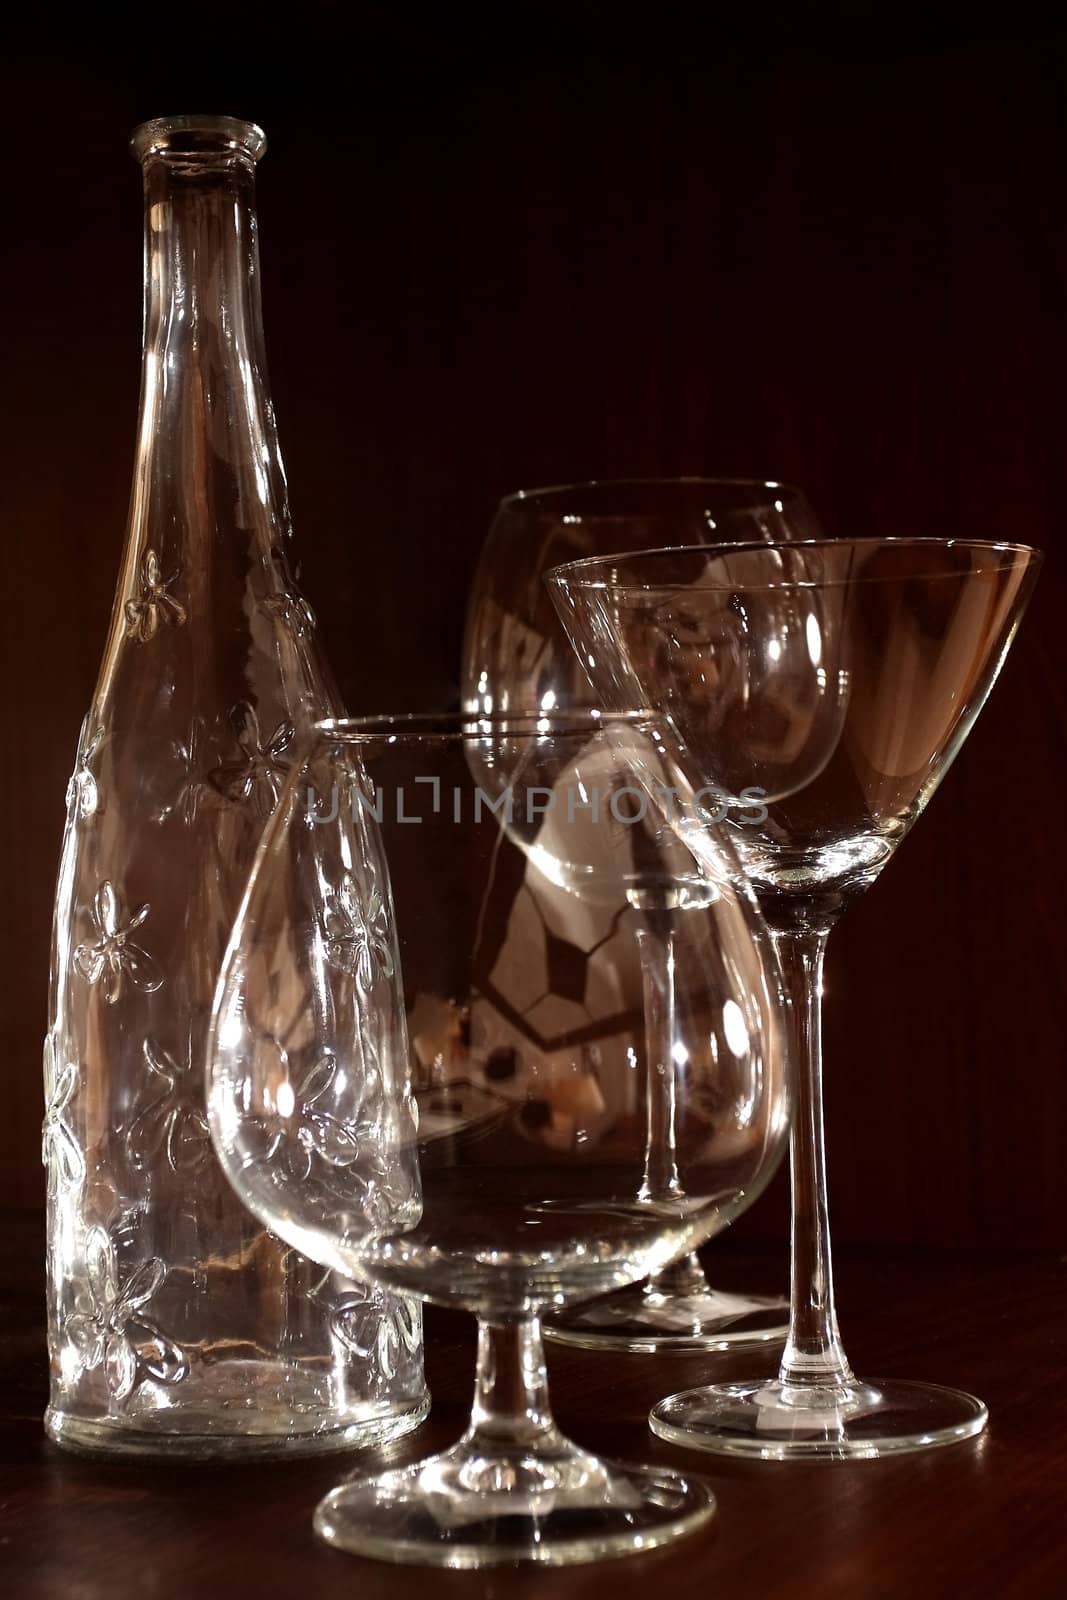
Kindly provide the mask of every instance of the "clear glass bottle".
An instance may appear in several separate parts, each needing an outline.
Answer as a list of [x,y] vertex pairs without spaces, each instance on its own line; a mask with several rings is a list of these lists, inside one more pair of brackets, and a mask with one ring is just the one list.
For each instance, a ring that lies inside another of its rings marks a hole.
[[181,117],[145,123],[131,140],[145,177],[145,329],[139,432],[128,532],[109,638],[71,782],[56,901],[49,1030],[45,1050],[51,1399],[45,1426],[56,1441],[85,1449],[206,1456],[310,1452],[389,1438],[417,1424],[427,1409],[418,1308],[314,1266],[255,1222],[228,1186],[210,1144],[204,1106],[205,1043],[216,976],[256,845],[304,727],[338,709],[311,612],[289,569],[290,518],[263,353],[253,171],[266,142],[256,126],[229,118]]

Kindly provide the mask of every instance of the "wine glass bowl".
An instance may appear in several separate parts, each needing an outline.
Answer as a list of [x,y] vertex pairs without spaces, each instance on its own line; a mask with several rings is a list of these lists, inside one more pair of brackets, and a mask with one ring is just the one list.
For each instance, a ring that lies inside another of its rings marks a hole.
[[[723,822],[761,904],[781,959],[798,1074],[796,1119],[791,1144],[793,1211],[791,1330],[777,1379],[694,1388],[657,1404],[649,1421],[657,1435],[689,1447],[772,1458],[867,1458],[954,1442],[982,1431],[986,1406],[972,1395],[931,1384],[857,1381],[844,1352],[834,1306],[822,1120],[821,1002],[823,961],[828,934],[846,905],[876,878],[928,802],[975,720],[1001,668],[1036,579],[1041,555],[1027,546],[968,540],[820,540],[788,546],[649,552],[581,562],[549,574],[548,583],[575,650],[607,706],[638,693],[651,705],[668,707],[705,781],[716,784],[736,759],[722,721],[706,714],[703,694],[693,686],[718,669],[718,640],[710,628],[676,671],[677,638],[693,638],[692,617],[716,616],[725,608],[749,619],[779,607],[812,607],[811,658],[825,682],[832,714],[812,720],[796,748],[796,778],[768,796],[763,816],[741,828],[732,815]],[[728,692],[744,706],[748,671],[763,693],[774,676],[759,677],[768,655],[758,649],[745,656]]]
[[634,479],[584,483],[516,492],[501,501],[481,554],[471,590],[463,644],[461,699],[469,711],[595,708],[598,703],[581,664],[570,651],[542,579],[547,570],[584,557],[663,545],[677,546],[816,538],[822,535],[814,512],[800,488],[768,480],[692,477],[670,479]]
[[[467,1567],[513,1560],[564,1562],[652,1547],[706,1521],[714,1503],[702,1482],[671,1470],[603,1464],[562,1437],[550,1417],[540,1344],[540,1313],[627,1285],[701,1244],[759,1194],[785,1145],[789,1094],[773,950],[729,847],[696,858],[657,802],[658,789],[686,790],[668,726],[647,713],[378,719],[324,724],[284,791],[261,848],[220,981],[214,1014],[209,1120],[224,1169],[243,1199],[275,1232],[331,1271],[352,1270],[382,1288],[471,1310],[480,1320],[478,1391],[470,1428],[459,1445],[428,1462],[339,1486],[320,1507],[316,1527],[330,1542],[388,1559]],[[647,1081],[672,1085],[670,1158],[677,1181],[641,1194],[649,1132],[646,1101],[663,1114],[663,1089],[646,1094]],[[667,1008],[676,1078],[664,1074],[657,1011]],[[667,963],[645,959],[649,946],[670,951]]]

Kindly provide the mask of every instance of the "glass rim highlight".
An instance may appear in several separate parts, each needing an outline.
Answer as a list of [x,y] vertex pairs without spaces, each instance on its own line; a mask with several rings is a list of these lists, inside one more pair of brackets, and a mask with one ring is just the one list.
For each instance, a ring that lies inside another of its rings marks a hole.
[[653,722],[664,723],[664,714],[651,708],[622,711],[552,708],[534,712],[514,712],[498,709],[487,712],[452,711],[444,712],[422,712],[321,719],[313,723],[311,731],[316,738],[351,744],[415,742],[438,743],[480,739],[491,735],[519,737],[549,736],[560,738],[616,727],[643,727]]
[[[640,490],[730,489],[745,490],[756,488],[768,491],[767,505],[744,503],[722,509],[722,516],[750,514],[763,509],[781,511],[785,508],[774,501],[807,506],[807,497],[799,486],[779,480],[760,476],[681,474],[592,479],[521,489],[511,492],[500,500],[498,510],[516,506],[537,507],[561,516],[570,515],[579,521],[596,519],[607,520],[627,518],[635,514],[633,509],[591,509],[583,515],[580,506],[568,513],[556,506],[555,502],[569,496],[593,496],[601,492]],[[667,515],[672,508],[665,506],[644,511],[640,515]]]
[[[802,578],[783,573],[778,580],[753,582],[710,574],[699,565],[711,559],[760,551],[792,552],[825,550],[856,551],[890,548],[937,550],[959,549],[1014,556],[1013,563],[995,563],[971,569],[968,577],[1012,567],[1039,567],[1045,553],[1037,547],[1006,541],[910,536],[882,538],[872,537],[782,541],[751,540],[735,543],[651,547],[641,550],[583,558],[548,569],[544,580],[549,587],[641,594],[678,591],[766,592],[778,589],[789,591],[900,582],[920,576],[926,581],[956,581],[964,574],[909,571],[870,575],[852,573],[839,577]],[[654,566],[660,558],[699,563],[692,579],[662,579],[637,582],[599,577],[599,572],[643,561]]]

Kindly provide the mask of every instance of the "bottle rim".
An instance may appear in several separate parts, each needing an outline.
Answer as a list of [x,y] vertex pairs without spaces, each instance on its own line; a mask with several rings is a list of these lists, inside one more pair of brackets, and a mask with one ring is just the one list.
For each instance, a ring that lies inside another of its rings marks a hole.
[[168,154],[205,156],[211,154],[227,155],[240,154],[256,162],[264,153],[267,146],[266,136],[259,126],[247,120],[223,115],[181,115],[151,119],[136,127],[130,137],[130,150],[135,159],[142,162],[148,157]]

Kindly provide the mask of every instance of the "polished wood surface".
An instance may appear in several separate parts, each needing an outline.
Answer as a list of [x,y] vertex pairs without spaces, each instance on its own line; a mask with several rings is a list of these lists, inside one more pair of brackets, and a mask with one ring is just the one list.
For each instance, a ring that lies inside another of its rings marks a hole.
[[[0,1275],[0,1592],[14,1600],[188,1600],[283,1600],[310,1593],[322,1600],[422,1600],[430,1593],[444,1600],[569,1600],[611,1592],[619,1600],[656,1591],[667,1600],[821,1600],[825,1596],[933,1600],[971,1594],[1007,1600],[1054,1600],[1067,1591],[1067,1264],[1063,1257],[995,1253],[845,1252],[839,1263],[841,1313],[851,1359],[862,1375],[921,1378],[965,1386],[988,1401],[992,1424],[979,1440],[891,1461],[813,1465],[727,1462],[674,1450],[654,1439],[644,1424],[649,1406],[666,1391],[754,1368],[737,1358],[612,1356],[556,1349],[549,1353],[557,1420],[575,1439],[608,1455],[683,1464],[712,1478],[720,1509],[713,1527],[667,1551],[585,1567],[450,1574],[369,1562],[328,1550],[313,1535],[309,1519],[317,1499],[349,1470],[374,1470],[382,1453],[253,1468],[114,1464],[67,1456],[44,1438],[40,1420],[46,1394],[38,1227],[9,1216]],[[390,1452],[390,1461],[411,1459],[452,1442],[464,1425],[473,1373],[472,1322],[429,1311],[428,1369],[435,1405],[426,1426]],[[706,1255],[716,1280],[728,1287],[765,1286],[785,1270],[778,1250],[719,1246]]]
[[[831,1198],[838,1238],[916,1244],[1058,1246],[1067,1205],[1067,1053],[1060,1013],[1067,947],[1059,853],[1067,810],[1063,637],[1067,164],[1061,118],[1063,37],[1032,29],[865,24],[728,20],[717,6],[706,38],[657,14],[631,36],[616,7],[602,28],[575,6],[554,31],[550,8],[507,8],[507,38],[487,15],[471,40],[445,7],[438,23],[359,2],[321,39],[294,20],[277,48],[246,36],[208,52],[147,16],[128,42],[81,49],[64,35],[7,58],[3,198],[0,524],[4,551],[4,618],[0,633],[0,1043],[6,1065],[0,1137],[0,1203],[38,1207],[44,1194],[38,1157],[49,928],[65,788],[107,630],[129,490],[139,365],[141,200],[125,134],[143,116],[212,106],[261,119],[271,140],[259,177],[267,343],[306,587],[352,711],[431,708],[455,699],[464,594],[498,495],[524,484],[626,474],[754,472],[804,483],[830,532],[1010,537],[1046,545],[1050,557],[1004,675],[954,770],[881,882],[848,916],[830,947],[827,1023]],[[783,1236],[783,1186],[740,1224],[750,1235]]]

